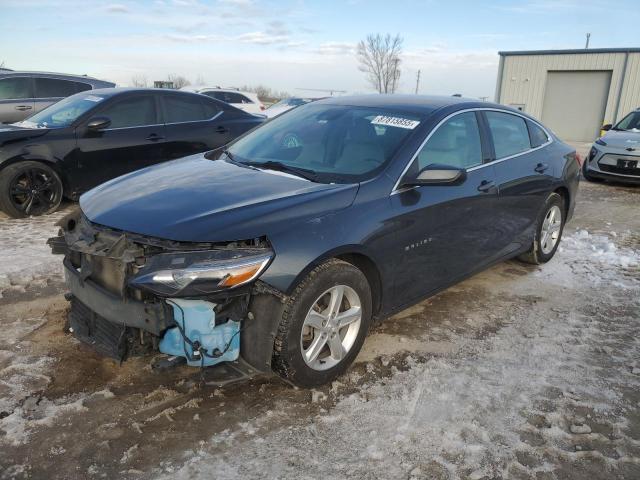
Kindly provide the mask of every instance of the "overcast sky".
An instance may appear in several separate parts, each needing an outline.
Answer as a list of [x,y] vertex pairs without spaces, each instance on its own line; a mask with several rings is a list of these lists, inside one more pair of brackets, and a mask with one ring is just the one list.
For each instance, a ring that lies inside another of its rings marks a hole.
[[638,0],[596,1],[585,0],[459,1],[416,0],[352,1],[164,0],[102,2],[42,0],[0,0],[0,59],[8,68],[87,74],[128,86],[133,76],[145,76],[149,81],[164,79],[171,73],[185,75],[192,83],[200,79],[211,85],[262,85],[303,95],[301,88],[336,89],[352,92],[370,92],[365,77],[358,69],[354,51],[356,43],[370,33],[399,33],[405,38],[400,91],[414,91],[417,70],[422,69],[421,93],[442,94],[462,93],[466,96],[494,96],[499,50],[583,48],[586,32],[592,32],[591,47],[640,47]]

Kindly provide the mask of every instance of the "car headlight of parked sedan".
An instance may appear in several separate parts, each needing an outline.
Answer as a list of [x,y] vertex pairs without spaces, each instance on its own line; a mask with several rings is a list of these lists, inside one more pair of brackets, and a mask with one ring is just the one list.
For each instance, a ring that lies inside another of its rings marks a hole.
[[163,297],[181,297],[208,294],[222,290],[235,288],[251,282],[258,278],[272,259],[274,255],[271,249],[249,249],[229,250],[214,250],[171,253],[154,255],[148,259],[146,265],[129,282],[130,286],[142,289]]

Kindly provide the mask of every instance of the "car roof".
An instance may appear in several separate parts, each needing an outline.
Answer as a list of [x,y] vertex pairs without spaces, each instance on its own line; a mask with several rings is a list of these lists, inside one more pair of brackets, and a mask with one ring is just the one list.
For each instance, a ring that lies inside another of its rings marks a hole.
[[399,110],[420,115],[430,114],[436,110],[446,107],[456,106],[460,109],[467,108],[497,108],[507,110],[514,110],[508,107],[490,102],[486,102],[476,99],[453,96],[440,96],[397,94],[370,94],[367,95],[328,97],[313,103],[367,107],[375,107]]
[[115,85],[115,83],[113,82],[102,80],[86,75],[82,75],[61,73],[42,71],[22,71],[6,69],[0,69],[0,77],[22,76],[29,75],[47,76],[52,78],[76,80],[94,84]]
[[117,87],[113,88],[102,88],[93,90],[89,92],[80,92],[83,93],[97,94],[105,96],[112,96],[125,93],[133,92],[144,93],[142,92],[153,93],[165,93],[169,94],[192,95],[199,95],[198,93],[189,91],[173,89],[140,87]]
[[241,90],[234,88],[229,87],[225,88],[214,86],[205,86],[201,85],[199,86],[189,86],[183,87],[179,90],[186,91],[198,92],[207,91],[213,91],[235,93],[239,93],[247,95],[255,95],[255,93]]

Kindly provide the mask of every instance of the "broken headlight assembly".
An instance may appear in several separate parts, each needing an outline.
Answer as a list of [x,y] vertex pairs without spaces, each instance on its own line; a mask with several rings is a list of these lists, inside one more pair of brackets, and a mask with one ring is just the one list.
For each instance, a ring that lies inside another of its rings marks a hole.
[[162,297],[182,297],[206,295],[248,284],[258,278],[266,268],[274,256],[274,252],[270,249],[263,248],[255,249],[220,249],[157,254],[148,258],[144,266],[129,281],[129,286],[145,290]]

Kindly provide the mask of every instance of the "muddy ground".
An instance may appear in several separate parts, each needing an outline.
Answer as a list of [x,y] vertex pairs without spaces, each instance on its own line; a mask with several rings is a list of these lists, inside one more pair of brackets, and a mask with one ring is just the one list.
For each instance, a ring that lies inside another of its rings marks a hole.
[[[546,266],[536,267],[509,260],[385,321],[371,333],[355,366],[338,382],[314,391],[296,389],[271,376],[221,388],[210,385],[211,374],[183,366],[161,374],[150,369],[150,358],[138,358],[121,364],[97,356],[63,331],[67,302],[63,299],[64,288],[57,273],[35,274],[22,283],[12,277],[0,298],[0,324],[8,333],[0,336],[0,478],[324,478],[580,478],[640,478],[640,268],[640,189],[618,186],[582,183],[575,217],[566,230],[562,251]],[[2,243],[12,242],[4,233]]]

